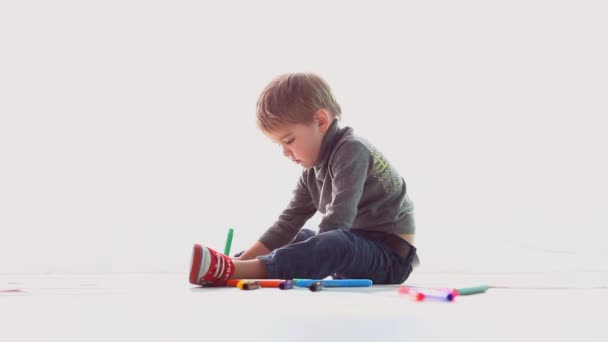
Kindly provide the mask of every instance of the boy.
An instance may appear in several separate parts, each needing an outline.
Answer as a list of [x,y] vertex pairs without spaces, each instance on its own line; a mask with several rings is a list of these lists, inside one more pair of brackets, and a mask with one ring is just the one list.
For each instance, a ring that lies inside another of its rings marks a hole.
[[[263,278],[286,279],[300,278],[323,279],[330,275],[336,278],[369,278],[376,284],[400,284],[407,279],[417,258],[414,243],[415,226],[413,212],[413,205],[408,196],[404,180],[376,148],[364,139],[356,135],[351,127],[340,128],[338,122],[341,116],[341,110],[326,82],[314,73],[282,74],[270,82],[260,95],[257,104],[257,125],[267,137],[281,146],[284,155],[304,168],[291,201],[275,223],[252,246],[239,256],[231,258],[199,244],[194,245],[190,273],[190,284],[221,286],[229,279],[259,279]],[[301,226],[319,210],[323,215],[317,234]]]

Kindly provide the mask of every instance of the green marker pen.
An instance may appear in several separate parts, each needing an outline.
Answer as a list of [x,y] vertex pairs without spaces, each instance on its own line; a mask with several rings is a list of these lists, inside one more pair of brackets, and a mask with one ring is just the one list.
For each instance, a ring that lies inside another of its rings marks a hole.
[[479,286],[454,289],[458,292],[456,293],[461,296],[466,295],[470,295],[475,294],[482,293],[486,291],[491,287],[486,285],[483,285]]
[[229,228],[227,238],[225,247],[224,252],[225,255],[229,256],[230,251],[231,247],[232,240],[233,238],[233,234],[234,230],[231,228]]

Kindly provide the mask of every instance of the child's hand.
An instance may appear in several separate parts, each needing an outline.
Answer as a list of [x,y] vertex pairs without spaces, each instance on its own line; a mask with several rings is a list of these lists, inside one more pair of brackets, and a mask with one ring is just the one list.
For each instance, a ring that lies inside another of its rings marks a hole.
[[257,256],[264,255],[265,255],[271,252],[268,248],[258,241],[259,242],[255,242],[253,246],[240,255],[238,260],[248,260],[256,258]]

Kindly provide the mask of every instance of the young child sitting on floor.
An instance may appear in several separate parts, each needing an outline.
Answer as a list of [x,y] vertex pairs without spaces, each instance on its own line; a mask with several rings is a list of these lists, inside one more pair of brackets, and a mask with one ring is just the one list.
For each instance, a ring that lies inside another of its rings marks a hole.
[[[281,146],[284,155],[304,168],[291,201],[275,223],[248,249],[233,259],[199,243],[194,245],[189,279],[190,283],[206,286],[222,286],[230,279],[289,279],[298,278],[323,279],[330,275],[335,278],[369,278],[376,284],[401,284],[408,278],[417,259],[414,243],[415,223],[412,203],[408,195],[405,182],[398,172],[370,142],[355,134],[352,128],[339,126],[341,110],[325,80],[312,73],[292,73],[278,76],[268,84],[259,97],[257,104],[257,123],[262,132],[270,139]],[[300,228],[319,210],[323,215],[316,234],[311,230]]]

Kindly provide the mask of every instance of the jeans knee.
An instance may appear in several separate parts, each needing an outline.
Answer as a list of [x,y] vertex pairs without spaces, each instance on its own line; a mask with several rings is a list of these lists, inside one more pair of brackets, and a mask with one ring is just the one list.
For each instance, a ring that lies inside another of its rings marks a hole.
[[316,235],[315,231],[306,228],[302,228],[298,233],[294,239],[293,238],[292,243],[296,243],[299,242],[304,241]]

